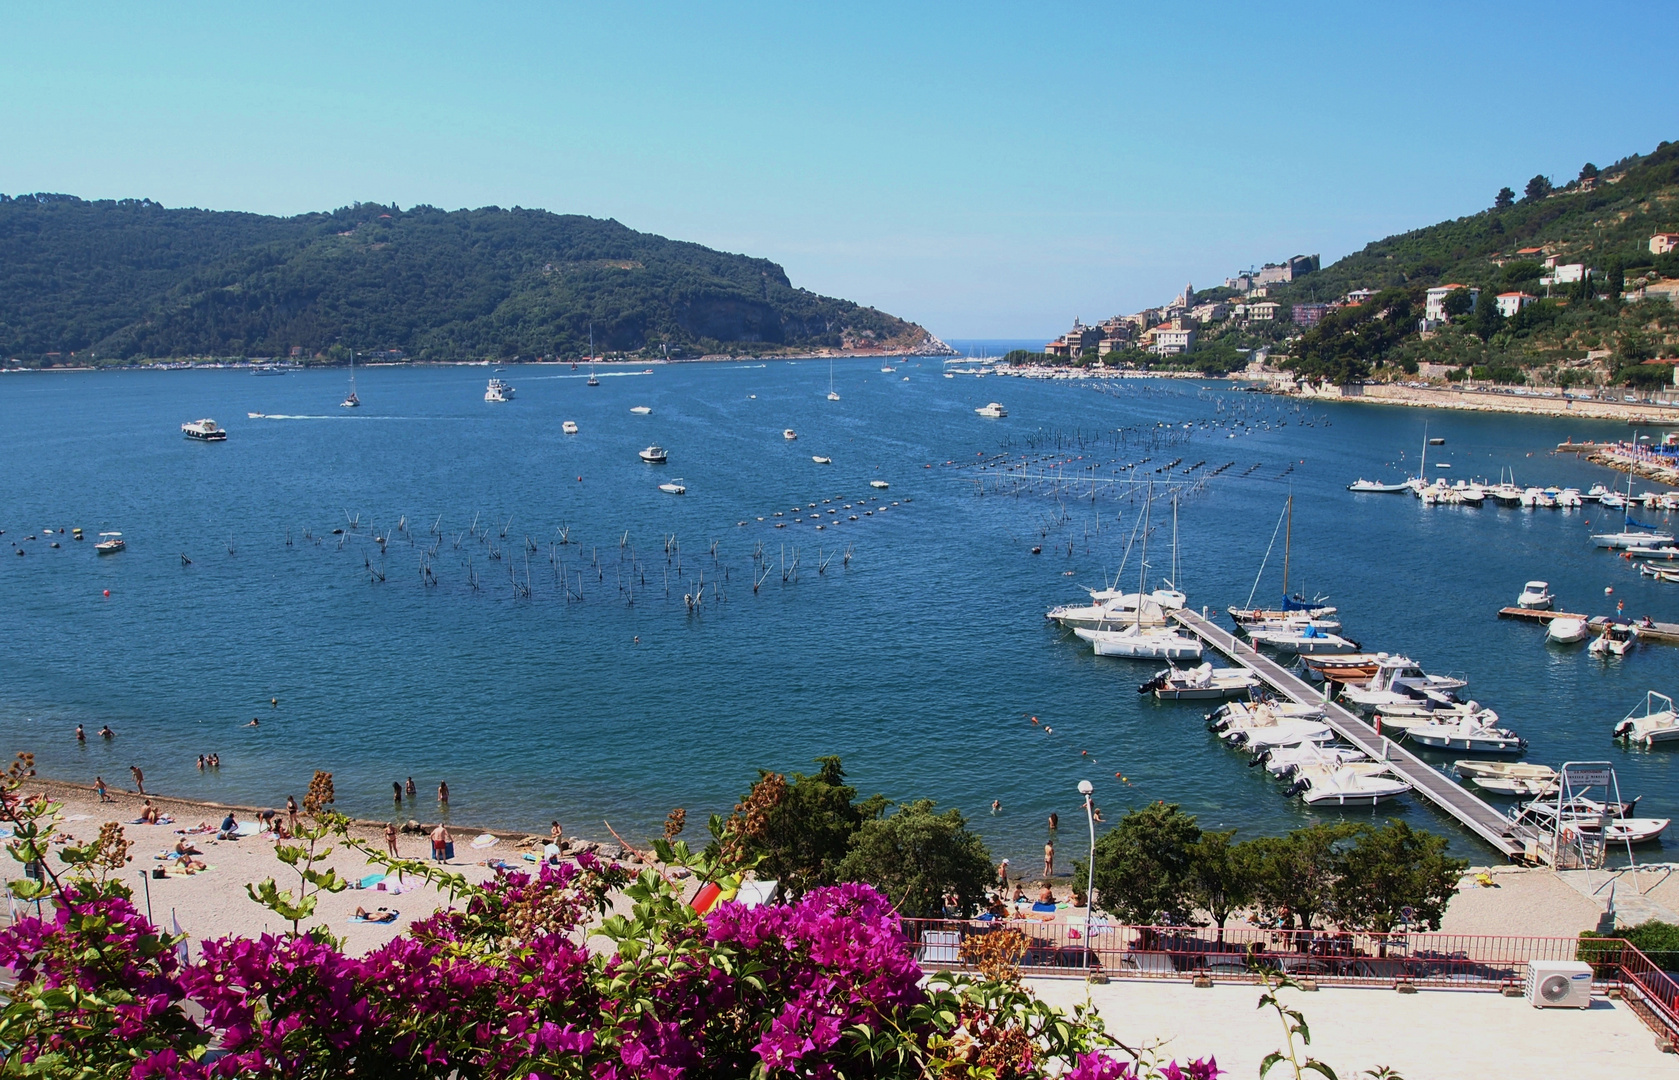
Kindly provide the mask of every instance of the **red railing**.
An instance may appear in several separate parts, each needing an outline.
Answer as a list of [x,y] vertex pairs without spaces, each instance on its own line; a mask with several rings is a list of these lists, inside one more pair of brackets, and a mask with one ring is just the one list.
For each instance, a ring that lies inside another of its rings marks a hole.
[[918,959],[926,970],[964,970],[963,942],[1006,929],[1019,930],[1027,940],[1018,965],[1028,974],[1102,974],[1110,978],[1255,981],[1265,972],[1281,973],[1326,985],[1447,987],[1459,989],[1499,989],[1524,986],[1529,961],[1587,961],[1594,966],[1594,989],[1619,993],[1656,1034],[1679,1043],[1679,983],[1624,940],[1417,933],[1382,934],[1205,927],[1137,927],[1096,918],[1087,933],[1081,916],[1068,921],[999,920],[904,920],[905,931],[917,948]]

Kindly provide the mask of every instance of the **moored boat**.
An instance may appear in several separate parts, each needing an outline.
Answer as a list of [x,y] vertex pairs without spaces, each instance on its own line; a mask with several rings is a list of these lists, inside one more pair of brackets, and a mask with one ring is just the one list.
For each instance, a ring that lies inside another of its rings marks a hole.
[[205,442],[216,441],[224,441],[228,438],[226,431],[218,426],[214,420],[208,418],[181,424],[181,429],[185,437],[192,440]]

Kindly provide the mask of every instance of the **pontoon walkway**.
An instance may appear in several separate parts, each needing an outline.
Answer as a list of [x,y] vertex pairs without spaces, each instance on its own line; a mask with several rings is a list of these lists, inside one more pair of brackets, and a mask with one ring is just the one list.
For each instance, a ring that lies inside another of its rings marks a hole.
[[1393,741],[1377,733],[1373,726],[1343,707],[1330,702],[1296,675],[1203,617],[1187,610],[1176,610],[1171,616],[1211,647],[1251,670],[1276,693],[1297,703],[1323,707],[1327,724],[1341,737],[1371,757],[1386,762],[1416,793],[1453,817],[1512,860],[1527,856],[1527,841],[1538,837],[1525,829],[1520,830],[1503,814]]

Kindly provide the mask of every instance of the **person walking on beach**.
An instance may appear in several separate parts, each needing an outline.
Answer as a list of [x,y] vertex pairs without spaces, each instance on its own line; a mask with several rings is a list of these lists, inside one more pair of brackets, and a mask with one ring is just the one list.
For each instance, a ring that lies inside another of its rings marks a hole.
[[143,771],[136,765],[131,765],[131,773],[139,794],[145,795],[143,784]]
[[449,802],[449,790],[446,782],[440,782],[438,789],[438,801],[442,806],[446,808]]
[[298,806],[294,796],[289,795],[286,804],[286,809],[288,816],[290,829],[294,835],[298,829]]
[[75,730],[75,737],[78,743],[85,743],[86,739],[85,732],[82,725],[78,723]]
[[1009,860],[1005,857],[998,866],[998,877],[1000,887],[1006,889],[1008,882],[1008,876]]
[[386,824],[384,832],[385,840],[388,851],[393,858],[400,858],[398,847],[398,829],[394,821]]
[[1053,877],[1054,860],[1054,841],[1051,840],[1045,843],[1044,854],[1044,878],[1048,879]]
[[116,801],[109,796],[106,784],[100,776],[96,776],[95,783],[95,789],[99,797],[100,803],[110,803]]

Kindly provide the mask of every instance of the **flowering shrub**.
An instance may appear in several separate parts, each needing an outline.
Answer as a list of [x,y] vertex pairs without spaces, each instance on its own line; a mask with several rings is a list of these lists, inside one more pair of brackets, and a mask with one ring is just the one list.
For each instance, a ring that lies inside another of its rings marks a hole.
[[[385,865],[434,880],[457,900],[365,957],[348,956],[322,927],[203,942],[196,963],[181,963],[177,938],[153,928],[131,904],[126,887],[95,872],[98,854],[76,848],[37,885],[55,910],[0,931],[0,959],[19,979],[0,1017],[1,1074],[213,1080],[221,1078],[510,1078],[604,1080],[753,1077],[1131,1080],[1154,1076],[1212,1080],[1212,1062],[1179,1069],[1103,1054],[1116,1045],[1088,1009],[1064,1013],[1039,1002],[1013,979],[938,976],[926,981],[889,902],[864,884],[817,888],[792,903],[751,908],[729,902],[700,917],[657,869],[638,873],[583,855],[575,865],[503,873],[479,887],[441,869],[389,859],[350,837],[345,820],[316,804],[311,825]],[[13,857],[44,863],[57,806],[7,799],[3,813],[14,823]],[[686,866],[703,881],[737,884],[743,867],[721,854],[692,856],[683,842],[656,841],[662,863]],[[273,888],[253,890],[253,898],[308,919],[307,893],[285,896]],[[302,883],[330,889],[306,849],[293,863]],[[29,771],[25,766],[0,785],[8,796]],[[614,895],[628,902],[628,911],[609,915]]]

